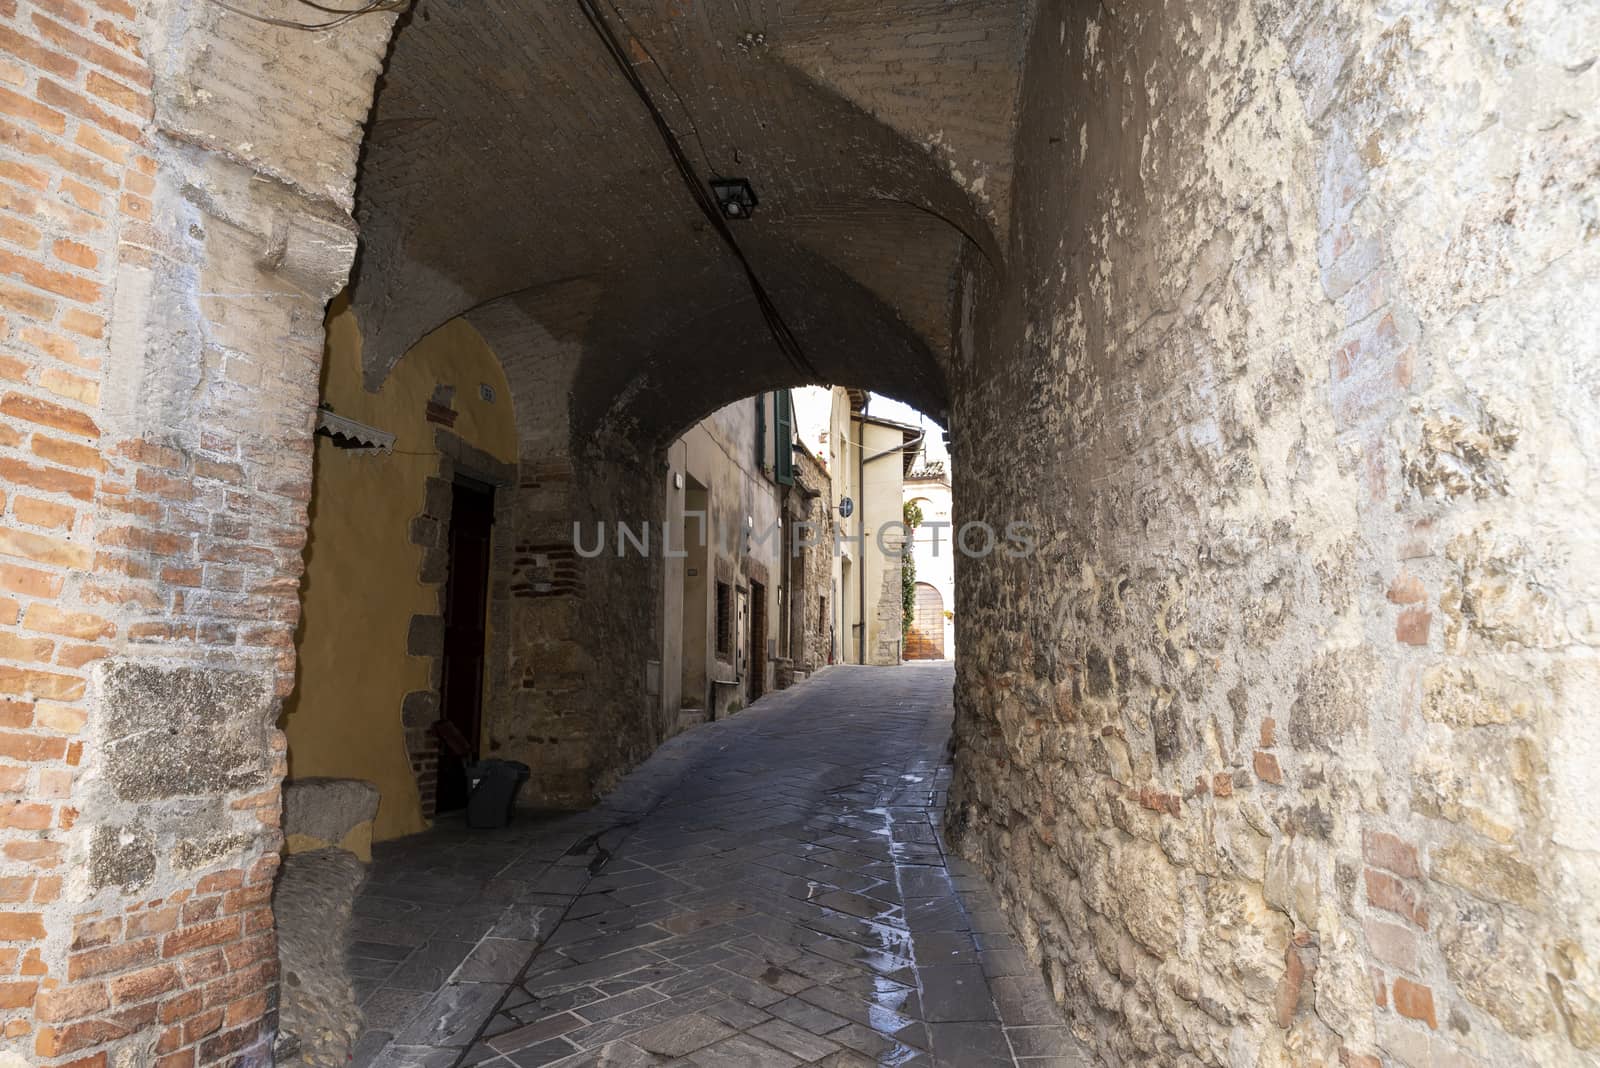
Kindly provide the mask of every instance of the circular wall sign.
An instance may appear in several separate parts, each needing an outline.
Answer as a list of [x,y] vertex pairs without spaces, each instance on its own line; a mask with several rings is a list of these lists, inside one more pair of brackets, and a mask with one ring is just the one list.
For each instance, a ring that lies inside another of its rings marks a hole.
[[839,507],[839,514],[844,518],[848,518],[853,514],[854,508],[854,502],[852,498],[848,497],[844,497],[840,502]]

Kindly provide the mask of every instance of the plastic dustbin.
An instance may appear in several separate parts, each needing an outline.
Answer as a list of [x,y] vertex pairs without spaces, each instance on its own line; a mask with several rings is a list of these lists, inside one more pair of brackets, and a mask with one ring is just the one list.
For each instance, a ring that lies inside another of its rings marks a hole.
[[467,807],[467,823],[470,828],[499,828],[507,826],[512,816],[521,787],[530,777],[530,767],[522,762],[488,759],[469,766],[466,770],[470,788]]

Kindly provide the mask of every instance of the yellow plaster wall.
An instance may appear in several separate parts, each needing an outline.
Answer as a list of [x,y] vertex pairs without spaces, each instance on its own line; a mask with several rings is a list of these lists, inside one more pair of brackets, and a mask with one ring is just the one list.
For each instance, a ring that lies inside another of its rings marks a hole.
[[[452,320],[422,340],[403,357],[378,393],[366,392],[361,381],[361,336],[353,314],[342,296],[329,307],[322,397],[338,414],[395,434],[394,454],[339,449],[327,437],[317,437],[314,486],[298,639],[298,684],[284,708],[291,777],[327,776],[364,779],[375,783],[382,794],[372,836],[379,841],[422,830],[425,826],[404,740],[400,706],[405,693],[429,687],[429,661],[405,653],[411,616],[438,612],[438,587],[418,581],[422,550],[410,543],[409,524],[423,510],[426,479],[439,472],[434,425],[425,419],[426,406],[438,384],[455,385],[456,436],[504,462],[515,462],[517,449],[511,394],[497,358],[482,337],[464,320]],[[480,382],[494,387],[492,404],[479,397]]]

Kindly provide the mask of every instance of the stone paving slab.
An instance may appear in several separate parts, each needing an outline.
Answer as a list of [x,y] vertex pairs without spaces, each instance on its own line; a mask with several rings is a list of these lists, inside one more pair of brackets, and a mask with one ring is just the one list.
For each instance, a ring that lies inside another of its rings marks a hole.
[[950,770],[943,760],[950,727],[951,667],[925,664],[891,668],[835,668],[718,723],[673,738],[593,810],[481,833],[450,825],[376,849],[373,871],[356,904],[348,957],[368,1029],[357,1046],[355,1068],[618,1068],[661,1065],[742,1068],[892,1066],[1086,1066],[1092,1063],[1068,1030],[1038,970],[1016,944],[979,873],[941,850],[940,822]]

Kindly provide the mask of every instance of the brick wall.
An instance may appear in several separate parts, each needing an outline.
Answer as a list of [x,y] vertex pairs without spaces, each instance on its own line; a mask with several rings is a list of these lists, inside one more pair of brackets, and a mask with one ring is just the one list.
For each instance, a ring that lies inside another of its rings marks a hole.
[[[272,727],[277,701],[293,682],[292,637],[309,480],[309,433],[321,346],[321,306],[347,270],[355,239],[348,213],[355,148],[388,22],[374,19],[328,46],[232,18],[205,4],[6,0],[0,7],[0,492],[0,719],[0,1063],[104,1065],[125,1054],[161,1068],[216,1063],[268,1063],[276,964],[268,899],[276,860],[283,739]],[[242,61],[276,47],[285,63],[269,73]],[[320,99],[306,104],[306,81],[320,85]]]

